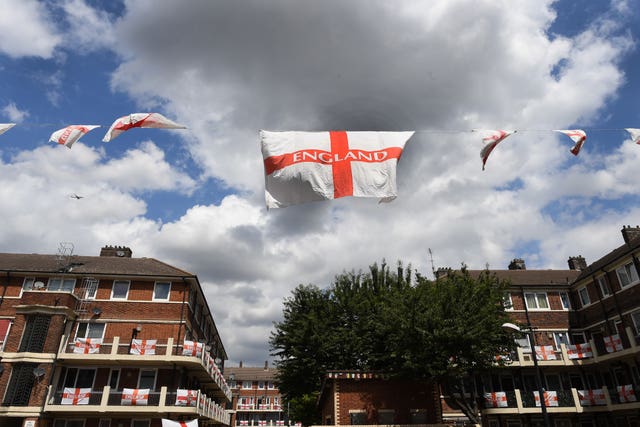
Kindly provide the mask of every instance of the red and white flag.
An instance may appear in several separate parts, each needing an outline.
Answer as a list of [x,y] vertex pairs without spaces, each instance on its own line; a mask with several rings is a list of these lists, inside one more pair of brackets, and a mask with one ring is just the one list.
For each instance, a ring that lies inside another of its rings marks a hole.
[[555,130],[555,132],[563,133],[568,136],[571,140],[575,142],[575,145],[569,151],[576,156],[578,155],[583,145],[586,140],[586,133],[582,130],[576,129],[574,130]]
[[176,391],[176,399],[175,406],[197,406],[198,390],[178,389]]
[[186,127],[175,122],[158,113],[134,113],[119,118],[115,120],[103,138],[103,142],[108,142],[114,139],[122,133],[133,128],[153,128],[176,129],[185,129]]
[[188,356],[201,357],[203,348],[203,343],[188,340],[184,340],[183,345],[183,350],[182,354]]
[[78,140],[84,135],[90,131],[101,126],[97,125],[71,125],[64,128],[58,130],[52,133],[49,140],[51,142],[55,142],[61,145],[65,145],[66,147],[71,148],[74,143]]
[[5,124],[0,124],[0,135],[1,135],[8,130],[14,126],[15,126],[15,123],[3,123]]
[[148,403],[149,393],[150,389],[137,389],[123,388],[121,400],[121,405],[130,405],[134,406],[139,405],[147,405]]
[[[558,399],[556,391],[544,391],[544,403],[546,407],[555,407],[559,406]],[[535,405],[539,407],[540,403],[539,392],[534,390],[534,395]]]
[[484,394],[485,404],[485,408],[489,408],[508,407],[506,392],[502,391],[497,392],[489,392]]
[[603,389],[595,389],[593,390],[578,390],[579,401],[581,406],[587,406],[606,405],[606,401],[604,391]]
[[632,128],[625,128],[625,130],[629,133],[631,137],[633,142],[640,145],[640,129]]
[[615,335],[607,336],[603,337],[603,338],[605,345],[606,350],[608,353],[612,353],[617,351],[621,351],[624,349],[622,343],[620,336],[617,334],[613,334]]
[[415,132],[355,132],[341,131],[319,132],[278,132],[260,131],[260,138],[265,170],[266,190],[266,204],[268,208],[278,208],[313,201],[332,199],[348,196],[361,197],[377,197],[385,201],[391,201],[397,196],[396,181],[396,167],[406,143]]
[[480,155],[482,159],[482,170],[484,170],[486,162],[489,156],[496,146],[502,141],[512,134],[516,132],[515,130],[473,130],[488,135],[482,138],[485,144],[481,150]]
[[618,395],[621,403],[625,403],[636,402],[637,400],[634,389],[632,384],[627,384],[629,385],[617,386]]
[[102,338],[77,338],[74,344],[73,353],[91,354],[98,353],[102,342]]
[[536,355],[536,356],[538,360],[557,360],[557,357],[554,351],[553,346],[536,346],[534,347]]
[[61,402],[62,405],[88,405],[91,392],[91,388],[68,388],[64,387]]
[[198,420],[196,419],[189,421],[175,421],[166,419],[162,419],[162,427],[198,427]]
[[593,354],[590,343],[582,343],[584,344],[567,345],[567,351],[569,359],[580,359],[593,357]]
[[131,345],[130,354],[143,355],[154,355],[156,347],[157,340],[153,340],[133,339]]

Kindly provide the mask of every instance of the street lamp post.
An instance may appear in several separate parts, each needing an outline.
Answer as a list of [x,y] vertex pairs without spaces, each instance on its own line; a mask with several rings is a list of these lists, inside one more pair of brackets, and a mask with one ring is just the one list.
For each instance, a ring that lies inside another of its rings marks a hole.
[[535,348],[535,342],[532,329],[524,330],[512,323],[504,323],[502,326],[503,329],[512,332],[522,332],[526,334],[532,351],[532,355],[534,366],[536,372],[537,386],[539,397],[539,399],[545,427],[551,427],[551,424],[544,397],[544,390],[542,378],[541,369],[538,363]]

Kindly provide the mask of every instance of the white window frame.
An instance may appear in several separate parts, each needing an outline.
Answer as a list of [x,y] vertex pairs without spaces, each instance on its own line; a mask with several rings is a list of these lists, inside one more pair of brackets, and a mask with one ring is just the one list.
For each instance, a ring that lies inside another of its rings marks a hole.
[[158,375],[158,371],[157,369],[149,368],[141,368],[140,370],[139,368],[138,379],[138,383],[137,381],[138,388],[147,388],[146,386],[142,386],[141,387],[140,382],[142,378],[142,373],[145,372],[153,372],[153,386],[149,387],[148,388],[152,391],[156,390],[156,386]]
[[604,275],[597,277],[596,280],[600,289],[603,299],[608,297],[612,295],[613,293],[607,281],[606,277]]
[[22,290],[23,291],[27,290],[28,291],[34,290],[34,288],[33,286],[36,281],[36,278],[34,277],[25,277],[23,281]]
[[260,390],[264,390],[265,388],[265,382],[263,381],[258,381],[258,389]]
[[72,387],[78,388],[78,378],[80,371],[93,371],[93,377],[90,388],[93,390],[95,385],[97,374],[98,373],[96,368],[78,367],[69,367],[65,373],[64,378],[61,379],[64,385],[67,381],[67,375],[69,375],[69,369],[76,369],[74,380],[73,378],[73,383]]
[[[110,368],[108,380],[108,385],[110,386],[111,390],[112,391],[116,391],[120,389],[119,386],[120,385],[121,369],[119,368]],[[115,387],[111,387],[111,382],[111,381],[115,373],[117,373],[117,378],[116,385]]]
[[[550,310],[550,307],[547,292],[525,292],[524,295],[525,303],[528,310],[536,310],[545,311]],[[528,295],[533,295],[535,302],[536,306],[532,308],[529,304],[529,300]],[[546,306],[541,308],[539,302],[540,302],[539,297],[543,295]]]
[[229,386],[231,389],[235,389],[238,388],[238,385],[236,381],[234,380],[230,381],[229,382]]
[[275,389],[275,386],[273,381],[268,381],[267,383],[267,387],[270,391],[271,390]]
[[[74,289],[75,291],[76,280],[75,278],[53,277],[52,277],[48,279],[48,280],[46,288],[47,291],[56,292],[68,292],[73,293]],[[72,282],[72,286],[71,290],[66,290],[60,288],[64,286],[65,282]],[[51,289],[53,280],[54,281],[60,281],[60,287],[57,289],[53,290]]]
[[503,300],[503,304],[505,308],[505,311],[512,311],[514,310],[513,305],[512,293],[511,292],[507,292]]
[[[130,289],[131,281],[129,280],[114,280],[113,282],[111,294],[111,299],[114,300],[127,300],[128,296],[128,293]],[[124,297],[118,297],[114,296],[115,294],[116,287],[116,283],[121,284],[126,283],[127,287],[126,292]]]
[[571,304],[569,296],[569,293],[565,291],[560,291],[559,294],[560,299],[562,308],[566,311],[571,309]]
[[[170,299],[172,285],[171,282],[165,281],[158,281],[154,283],[154,286],[152,300],[155,301],[169,301]],[[168,285],[167,297],[163,298],[157,298],[156,295],[156,291],[158,287],[158,285]]]
[[565,345],[569,345],[571,344],[571,340],[568,331],[564,331],[560,332],[553,332],[553,336],[555,347],[559,351],[561,347],[560,348],[561,341],[566,341]]
[[630,313],[630,316],[634,325],[636,336],[640,335],[640,310],[637,310]]
[[[635,268],[633,261],[629,261],[616,269],[616,274],[618,278],[621,288],[625,288],[639,282],[638,273]],[[624,285],[623,276],[627,279],[628,282]]]
[[527,337],[525,333],[525,336],[521,338],[516,338],[515,341],[518,346],[518,347],[522,348],[523,353],[530,353],[532,352],[531,343],[528,336]]
[[[242,386],[241,388],[245,390],[253,389],[253,382],[251,381],[242,381]],[[248,383],[248,388],[247,386]]]
[[[578,298],[580,299],[581,307],[585,307],[590,305],[592,304],[590,296],[588,291],[587,286],[583,286],[577,289]],[[585,303],[585,297],[587,301]],[[584,290],[584,295],[583,293]]]
[[[99,338],[103,340],[106,328],[106,323],[88,322],[79,322],[76,331],[76,338]],[[100,336],[89,336],[92,328],[96,328],[98,326],[102,326],[102,332]],[[85,334],[84,332],[83,336],[78,335],[79,330],[81,325],[86,325]]]

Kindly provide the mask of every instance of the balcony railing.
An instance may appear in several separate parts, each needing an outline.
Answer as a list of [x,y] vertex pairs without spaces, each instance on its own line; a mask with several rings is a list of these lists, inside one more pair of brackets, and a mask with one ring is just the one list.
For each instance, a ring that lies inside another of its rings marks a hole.
[[177,394],[176,390],[168,391],[167,387],[161,387],[159,392],[150,391],[143,402],[132,404],[124,399],[123,391],[112,391],[108,385],[101,390],[91,390],[88,400],[84,404],[74,403],[63,404],[63,391],[56,390],[50,385],[44,409],[46,412],[67,413],[100,412],[113,414],[118,413],[139,413],[144,414],[161,413],[192,414],[209,418],[214,421],[226,425],[230,425],[230,414],[218,403],[198,391],[193,400],[187,405],[176,405]]
[[278,404],[249,404],[237,403],[236,408],[237,411],[282,411],[282,406]]
[[[640,410],[640,388],[635,388],[631,385],[625,385],[610,390],[606,388],[591,390],[578,390],[574,388],[568,390],[546,391],[545,396],[545,405],[548,412],[553,413],[613,412],[619,410]],[[540,413],[541,409],[537,392],[527,391],[517,389],[509,392],[500,391],[484,394],[483,413],[490,414],[513,414]]]
[[174,363],[181,360],[194,362],[198,360],[200,364],[219,388],[229,402],[232,398],[232,393],[222,373],[213,359],[205,350],[194,356],[183,354],[183,344],[175,344],[172,336],[165,340],[157,340],[153,354],[148,353],[143,355],[130,353],[131,339],[125,339],[121,344],[120,337],[115,336],[109,341],[100,340],[98,344],[92,346],[91,342],[82,352],[78,352],[76,342],[72,340],[68,340],[66,336],[62,336],[58,355],[58,359],[76,360],[85,362],[90,361],[101,362],[116,359],[125,360],[129,362],[134,362],[138,360],[144,362],[161,362]]

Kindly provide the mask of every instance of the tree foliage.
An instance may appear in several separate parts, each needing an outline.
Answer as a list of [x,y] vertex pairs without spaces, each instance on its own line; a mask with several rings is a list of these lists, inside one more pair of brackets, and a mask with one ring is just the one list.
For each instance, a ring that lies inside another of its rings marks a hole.
[[[299,285],[284,302],[283,320],[275,324],[275,329],[270,338],[270,345],[279,370],[278,383],[281,392],[289,402],[307,400],[319,392],[324,374],[329,370],[358,370],[383,372],[391,377],[438,380],[442,383],[453,383],[471,373],[485,369],[495,363],[495,356],[513,348],[513,342],[499,327],[509,319],[502,303],[507,285],[486,271],[474,278],[465,269],[454,271],[436,280],[429,280],[419,274],[412,274],[410,266],[406,270],[400,262],[394,272],[384,261],[380,266],[373,264],[366,273],[344,272],[338,275],[328,289],[321,289],[313,285]],[[292,409],[291,419],[296,416]]]

